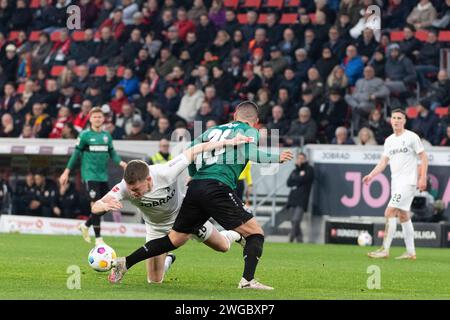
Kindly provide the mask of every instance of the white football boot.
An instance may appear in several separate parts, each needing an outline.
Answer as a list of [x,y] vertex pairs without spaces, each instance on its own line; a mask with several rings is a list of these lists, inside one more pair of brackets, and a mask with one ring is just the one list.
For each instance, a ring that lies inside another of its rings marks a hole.
[[274,290],[274,288],[263,284],[259,282],[255,279],[253,279],[250,281],[248,281],[244,278],[242,278],[238,286],[239,289],[248,289],[267,290]]

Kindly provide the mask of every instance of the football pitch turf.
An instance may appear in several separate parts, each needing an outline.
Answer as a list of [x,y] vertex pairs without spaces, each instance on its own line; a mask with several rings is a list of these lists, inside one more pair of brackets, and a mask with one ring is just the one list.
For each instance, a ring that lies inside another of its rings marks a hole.
[[[110,285],[107,280],[107,273],[99,273],[89,268],[87,256],[92,246],[76,236],[53,236],[10,234],[0,234],[0,299],[133,299],[177,299],[181,300],[204,299],[393,299],[450,299],[450,249],[417,248],[417,261],[399,261],[392,258],[403,253],[403,248],[392,248],[390,260],[370,260],[365,253],[373,248],[345,245],[328,245],[265,243],[263,256],[258,267],[256,276],[261,282],[275,287],[275,291],[240,290],[236,288],[241,276],[243,267],[242,248],[235,243],[227,254],[215,252],[203,245],[193,241],[176,251],[177,259],[161,285],[147,285],[144,264],[140,263],[130,270],[119,285]],[[114,248],[119,256],[127,255],[143,244],[142,239],[130,238],[106,238],[105,242]],[[68,266],[77,265],[81,269],[80,290],[67,289],[67,280],[72,274],[67,272]],[[367,284],[368,278],[374,275],[367,268],[373,265],[378,266],[380,271],[381,288],[369,290]]]

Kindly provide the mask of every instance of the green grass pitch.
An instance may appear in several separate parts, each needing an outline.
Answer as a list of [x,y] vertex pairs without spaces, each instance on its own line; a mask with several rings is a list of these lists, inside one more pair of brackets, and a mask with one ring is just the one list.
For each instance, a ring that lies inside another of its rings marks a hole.
[[[84,242],[81,237],[8,234],[0,234],[0,299],[181,299],[379,299],[450,299],[450,249],[417,249],[417,261],[371,260],[365,255],[370,248],[354,246],[266,243],[263,256],[258,267],[256,277],[262,282],[275,287],[275,291],[267,292],[236,289],[242,273],[243,263],[241,246],[234,244],[228,253],[215,252],[203,245],[193,241],[176,251],[177,259],[161,285],[149,285],[146,281],[144,263],[136,265],[125,277],[120,285],[112,285],[107,282],[107,273],[97,273],[88,266],[87,255],[92,246]],[[127,255],[144,242],[140,239],[122,238],[105,238],[106,242],[114,248],[118,255]],[[78,265],[81,270],[81,290],[69,290],[66,285],[69,275],[66,269],[71,265]],[[370,265],[377,265],[381,271],[381,289],[369,290],[367,286],[368,275],[367,270]],[[393,248],[391,252],[392,257],[401,254],[404,248]]]

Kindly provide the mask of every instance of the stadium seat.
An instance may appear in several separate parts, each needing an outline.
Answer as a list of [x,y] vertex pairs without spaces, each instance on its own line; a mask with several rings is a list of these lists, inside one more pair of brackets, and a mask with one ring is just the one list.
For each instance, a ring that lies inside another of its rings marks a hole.
[[283,14],[279,22],[281,24],[294,24],[298,23],[298,14],[296,13],[287,13]]
[[18,35],[20,31],[10,31],[9,36],[8,34],[8,39],[9,41],[13,41],[17,39],[18,37]]
[[17,91],[16,93],[18,94],[22,94],[24,91],[25,87],[25,83],[22,83],[18,86]]
[[440,31],[439,33],[438,40],[441,42],[450,42],[450,31]]
[[267,0],[265,4],[262,6],[265,8],[271,9],[275,9],[282,10],[280,9],[284,6],[283,5],[284,0]]
[[39,8],[40,2],[40,0],[31,0],[30,5],[29,7],[33,9]]
[[55,77],[59,76],[62,72],[64,70],[65,66],[62,66],[56,65],[52,67],[50,72],[51,76]]
[[407,116],[409,119],[413,119],[417,117],[418,116],[418,112],[415,106],[411,106],[406,109]]
[[428,35],[428,31],[424,30],[417,30],[415,34],[415,36],[418,40],[423,41],[423,42],[427,40]]
[[392,42],[396,42],[401,41],[404,39],[404,32],[402,31],[391,31],[390,34],[390,39]]
[[300,6],[301,0],[291,0],[286,3],[285,2],[285,7],[298,8]]
[[246,24],[248,22],[247,15],[242,13],[243,14],[238,14],[237,17],[238,22],[241,24]]
[[54,42],[59,41],[60,39],[60,32],[58,31],[54,31],[56,32],[53,32],[50,36],[51,41]]
[[239,0],[225,0],[224,2],[224,6],[227,8],[236,9],[239,3]]
[[308,14],[308,15],[310,19],[312,24],[315,24],[316,22],[316,15],[315,13],[312,13]]
[[29,40],[31,42],[38,42],[39,40],[39,36],[40,38],[41,31],[33,31],[30,33]]
[[435,110],[435,114],[439,116],[441,118],[442,118],[448,115],[449,108],[447,107],[437,107]]
[[97,66],[94,73],[94,76],[98,76],[101,77],[106,75],[106,68],[107,70],[106,66]]
[[261,0],[244,0],[243,4],[240,5],[240,8],[247,9],[259,9],[261,5]]
[[260,14],[258,18],[258,22],[256,23],[261,24],[266,24],[267,22],[267,14],[263,14],[265,13],[261,14]]
[[84,35],[85,37],[84,31],[81,31],[77,30],[79,31],[74,31],[71,36],[74,41],[84,41]]
[[123,66],[119,66],[117,70],[116,74],[118,77],[122,77],[124,73],[125,67]]

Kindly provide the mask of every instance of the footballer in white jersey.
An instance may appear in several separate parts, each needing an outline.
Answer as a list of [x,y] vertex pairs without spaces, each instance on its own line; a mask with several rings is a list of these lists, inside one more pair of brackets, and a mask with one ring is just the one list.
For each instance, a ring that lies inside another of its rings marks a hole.
[[[392,110],[391,123],[394,133],[386,139],[384,146],[384,150],[380,160],[376,167],[367,175],[363,178],[363,182],[367,184],[377,175],[384,171],[389,162],[391,171],[391,198],[385,211],[386,225],[382,249],[367,253],[370,258],[388,258],[390,246],[397,227],[397,218],[399,218],[403,232],[407,251],[397,258],[416,260],[416,255],[414,241],[414,231],[409,212],[417,188],[421,191],[426,190],[426,184],[428,164],[428,159],[421,141],[417,134],[405,129],[406,119],[406,112],[400,109]],[[420,167],[418,167],[420,159]]]
[[[178,177],[188,166],[198,154],[228,145],[238,145],[248,141],[247,137],[239,135],[232,139],[221,141],[203,143],[188,149],[184,152],[165,164],[149,165],[140,160],[130,161],[127,165],[123,180],[115,186],[102,198],[93,205],[93,213],[102,214],[108,211],[122,208],[121,201],[128,200],[141,211],[145,223],[147,232],[146,241],[161,238],[167,235],[171,230],[184,198],[183,189],[183,182]],[[195,237],[217,251],[224,252],[228,251],[232,242],[238,241],[242,238],[240,234],[234,231],[227,230],[220,232],[208,221],[198,231]],[[170,256],[163,254],[149,259],[147,265],[147,273],[148,282],[161,283],[167,270],[174,259],[174,255]]]

